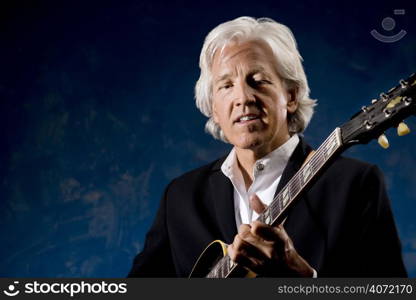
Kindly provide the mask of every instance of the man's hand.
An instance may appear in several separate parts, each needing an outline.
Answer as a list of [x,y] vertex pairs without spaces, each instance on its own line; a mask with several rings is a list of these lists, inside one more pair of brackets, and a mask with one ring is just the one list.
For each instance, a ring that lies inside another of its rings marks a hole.
[[[314,272],[312,267],[297,253],[292,241],[286,232],[282,225],[272,226],[256,221],[248,225],[243,223],[239,228],[238,233],[235,237],[233,243],[228,246],[228,254],[233,261],[243,266],[248,268],[260,276],[279,277],[283,276],[298,277],[312,277]],[[258,197],[255,195],[250,199],[252,208],[260,214],[265,208]]]

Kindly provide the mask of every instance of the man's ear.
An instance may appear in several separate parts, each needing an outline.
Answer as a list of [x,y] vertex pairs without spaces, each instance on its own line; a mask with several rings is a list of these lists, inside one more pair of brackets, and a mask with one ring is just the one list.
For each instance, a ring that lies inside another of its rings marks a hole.
[[291,114],[295,113],[298,107],[297,95],[297,91],[296,89],[292,89],[288,91],[287,108],[288,113],[292,113]]

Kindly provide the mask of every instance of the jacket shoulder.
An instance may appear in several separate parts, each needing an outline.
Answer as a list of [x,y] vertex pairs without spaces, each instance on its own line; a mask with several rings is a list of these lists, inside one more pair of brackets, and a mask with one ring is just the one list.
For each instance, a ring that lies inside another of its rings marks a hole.
[[374,183],[379,183],[384,184],[384,177],[380,169],[376,165],[358,159],[342,156],[338,156],[328,168],[329,169],[325,170],[320,179],[321,182],[327,182],[333,184],[340,184],[344,185],[348,183],[355,185],[361,185],[364,181]]
[[209,176],[215,172],[221,172],[221,166],[227,156],[224,156],[207,164],[197,168],[189,171],[173,179],[169,185],[169,189],[170,188],[186,187],[188,189],[194,186],[204,182],[209,178]]
[[349,157],[343,156],[341,155],[335,159],[333,163],[330,167],[331,171],[338,170],[336,171],[343,172],[351,172],[357,174],[355,173],[367,172],[372,169],[379,169],[376,165],[357,159]]

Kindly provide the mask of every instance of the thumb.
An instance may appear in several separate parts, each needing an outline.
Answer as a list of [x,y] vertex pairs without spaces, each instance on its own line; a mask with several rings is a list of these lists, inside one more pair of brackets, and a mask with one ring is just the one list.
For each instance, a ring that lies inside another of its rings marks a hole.
[[261,214],[266,208],[266,205],[262,203],[259,197],[255,194],[253,194],[250,198],[250,206],[257,214]]

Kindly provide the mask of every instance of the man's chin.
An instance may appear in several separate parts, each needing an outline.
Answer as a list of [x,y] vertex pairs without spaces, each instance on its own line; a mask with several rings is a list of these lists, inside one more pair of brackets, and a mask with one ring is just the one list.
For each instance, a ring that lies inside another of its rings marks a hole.
[[261,146],[263,144],[261,139],[259,138],[254,138],[250,139],[244,140],[234,144],[234,146],[239,148],[242,149],[250,150],[254,150]]

